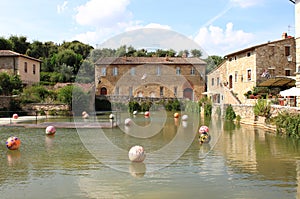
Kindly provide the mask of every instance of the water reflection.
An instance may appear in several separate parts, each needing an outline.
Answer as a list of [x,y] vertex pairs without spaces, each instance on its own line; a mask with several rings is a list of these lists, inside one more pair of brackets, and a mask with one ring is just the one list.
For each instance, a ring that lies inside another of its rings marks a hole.
[[7,152],[7,158],[8,166],[14,166],[20,163],[21,159],[21,152],[18,150],[10,150],[8,151]]
[[[0,192],[1,196],[9,196],[12,191],[15,198],[24,198],[24,192],[27,198],[178,198],[188,197],[193,198],[243,198],[296,198],[300,192],[300,156],[299,141],[278,136],[265,130],[250,126],[228,122],[224,122],[219,118],[210,119],[202,117],[198,124],[187,120],[186,127],[180,119],[177,126],[173,117],[169,117],[165,122],[162,129],[152,137],[146,139],[136,138],[118,128],[105,130],[104,134],[109,141],[119,148],[124,149],[124,154],[110,151],[104,147],[97,152],[100,157],[110,156],[112,163],[121,164],[124,172],[117,171],[95,158],[82,143],[75,129],[62,129],[53,137],[45,136],[44,131],[40,129],[8,128],[0,128],[0,139],[5,141],[12,133],[22,139],[22,146],[19,150],[13,151],[7,150],[3,141],[0,151],[3,155],[0,158]],[[160,162],[155,162],[148,154],[144,163],[131,163],[128,159],[128,151],[131,146],[138,143],[143,145],[147,153],[156,152],[173,140],[175,136],[179,139],[175,142],[177,149],[163,153],[157,153],[155,158],[159,158]],[[154,171],[150,168],[158,167],[170,160],[170,156],[177,153],[182,141],[187,139],[194,135],[194,139],[183,155],[166,167]],[[202,125],[208,125],[212,138],[209,144],[199,145],[197,132],[192,132]],[[135,121],[141,125],[148,125],[145,118],[137,116]],[[92,131],[93,139],[99,139],[99,131]],[[82,129],[87,136],[91,133],[89,129]],[[158,121],[151,114],[151,121]],[[131,125],[126,131],[132,131]]]
[[146,167],[145,163],[141,162],[140,163],[134,162],[132,162],[129,167],[129,171],[132,176],[135,177],[143,177],[145,175],[146,171]]

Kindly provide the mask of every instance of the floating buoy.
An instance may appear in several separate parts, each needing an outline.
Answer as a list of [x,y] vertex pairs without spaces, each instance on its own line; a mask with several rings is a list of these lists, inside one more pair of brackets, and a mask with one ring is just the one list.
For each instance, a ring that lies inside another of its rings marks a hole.
[[47,135],[54,135],[56,132],[56,128],[53,126],[48,126],[45,131]]
[[109,117],[109,119],[114,119],[115,117],[115,115],[114,114],[110,114]]
[[182,117],[182,121],[187,121],[188,119],[188,115],[183,115]]
[[7,148],[11,150],[15,150],[19,148],[21,144],[21,140],[17,137],[13,136],[11,137],[9,137],[6,142],[6,144]]
[[84,119],[88,119],[89,118],[89,114],[85,111],[83,111],[82,114],[82,118]]
[[133,111],[133,115],[136,115],[138,112],[137,111]]
[[209,143],[210,139],[211,141],[211,136],[206,132],[204,132],[199,135],[199,140],[200,144],[207,143]]
[[174,118],[178,118],[179,117],[179,113],[175,112],[177,113],[174,113]]
[[133,121],[129,118],[126,118],[124,123],[125,123],[126,126],[130,126],[132,122]]
[[150,116],[150,112],[148,111],[147,110],[144,114],[145,117],[149,117]]
[[16,114],[13,114],[13,119],[18,119],[18,114],[14,113]]
[[199,133],[204,133],[204,132],[208,133],[209,132],[209,128],[206,126],[201,126],[199,129]]
[[145,152],[143,147],[141,146],[136,145],[136,146],[131,147],[131,149],[129,151],[128,156],[130,161],[135,162],[143,162],[146,156]]

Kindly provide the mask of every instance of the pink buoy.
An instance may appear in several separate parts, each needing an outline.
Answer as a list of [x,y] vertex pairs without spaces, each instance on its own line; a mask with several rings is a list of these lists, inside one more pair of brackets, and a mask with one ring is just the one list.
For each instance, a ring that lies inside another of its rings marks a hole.
[[18,114],[14,113],[16,114],[13,114],[13,119],[18,119]]
[[6,144],[7,148],[11,150],[15,150],[19,148],[21,144],[21,140],[17,137],[13,136],[11,137],[9,137],[6,142]]
[[209,132],[209,128],[206,126],[201,126],[199,130],[200,135],[202,133],[208,133]]
[[150,112],[148,111],[147,110],[144,114],[145,117],[149,117],[150,116]]
[[47,135],[54,135],[56,132],[56,128],[53,126],[48,126],[45,131]]
[[143,147],[141,146],[135,145],[137,146],[133,146],[129,151],[128,156],[130,161],[135,162],[143,162],[146,156],[145,152]]

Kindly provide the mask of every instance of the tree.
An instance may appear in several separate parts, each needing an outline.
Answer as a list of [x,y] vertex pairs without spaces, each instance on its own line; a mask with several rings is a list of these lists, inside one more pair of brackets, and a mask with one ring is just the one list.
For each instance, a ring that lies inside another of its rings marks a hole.
[[2,93],[0,94],[7,95],[11,95],[14,90],[19,91],[23,90],[22,89],[22,82],[19,77],[18,75],[9,75],[9,74],[5,72],[1,72],[3,73],[0,73],[0,85]]
[[210,56],[206,59],[205,60],[207,63],[207,70],[206,72],[208,73],[214,69],[216,67],[222,63],[224,59],[223,58],[219,56],[213,55],[214,56]]
[[69,105],[76,114],[80,113],[84,110],[87,110],[88,108],[89,102],[89,98],[88,96],[80,87],[72,85],[69,85],[59,89],[58,93],[58,97],[57,95],[59,101],[68,105]]
[[64,41],[62,45],[58,48],[60,48],[60,50],[64,50],[69,49],[73,51],[77,54],[83,55],[81,56],[85,59],[90,53],[93,48],[92,46],[85,44],[76,40],[75,40],[71,42],[68,42]]
[[193,49],[190,51],[192,55],[192,57],[201,57],[202,55],[202,54],[201,50],[195,49]]
[[177,56],[180,57],[188,57],[189,55],[189,51],[187,50],[183,50],[179,51],[179,52]]
[[11,41],[12,45],[12,50],[21,54],[25,54],[30,44],[31,43],[27,42],[27,37],[23,36],[17,37],[19,36],[10,36],[9,39]]
[[29,45],[29,47],[26,52],[27,55],[35,58],[39,59],[46,56],[45,47],[43,43],[38,41],[34,41],[33,43]]
[[11,41],[4,38],[5,37],[0,37],[0,49],[3,50],[12,50],[12,45]]

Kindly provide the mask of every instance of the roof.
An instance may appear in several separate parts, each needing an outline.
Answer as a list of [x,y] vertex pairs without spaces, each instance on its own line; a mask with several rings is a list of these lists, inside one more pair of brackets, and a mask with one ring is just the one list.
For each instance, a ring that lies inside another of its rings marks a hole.
[[262,82],[257,85],[260,87],[268,87],[272,86],[272,87],[289,86],[295,86],[295,81],[296,83],[295,77],[291,76],[284,76],[280,77],[276,77],[268,79],[267,80]]
[[284,40],[290,39],[294,39],[295,38],[290,36],[287,38],[274,41],[261,44],[249,47],[250,48],[241,49],[243,50],[238,51],[225,55],[225,57],[228,57],[238,54],[245,52],[250,51],[263,46],[273,44],[280,42]]
[[40,60],[35,58],[22,54],[9,50],[0,50],[0,57],[22,57],[33,60],[40,62],[43,62]]
[[104,57],[106,58],[101,58],[94,63],[97,65],[109,65],[136,64],[136,65],[141,64],[206,64],[206,62],[199,58],[195,57],[190,57],[186,58],[180,57]]

